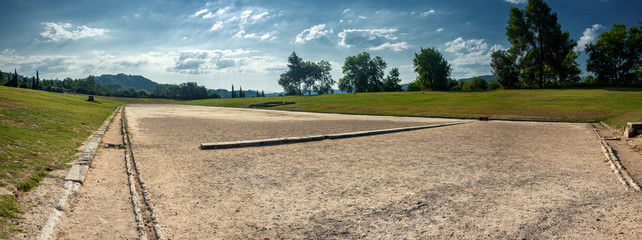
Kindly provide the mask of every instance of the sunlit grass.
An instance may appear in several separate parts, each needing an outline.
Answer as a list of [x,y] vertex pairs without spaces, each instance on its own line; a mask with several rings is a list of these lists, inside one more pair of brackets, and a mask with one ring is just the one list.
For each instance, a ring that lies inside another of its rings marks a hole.
[[642,120],[642,89],[545,89],[543,90],[507,90],[468,92],[412,92],[339,94],[316,96],[291,96],[264,98],[226,99],[214,99],[187,101],[182,104],[194,104],[211,106],[234,107],[247,107],[251,104],[273,101],[293,101],[297,104],[279,106],[272,109],[303,111],[411,116],[433,116],[466,117],[475,118],[481,116],[487,116],[493,118],[520,119],[555,120],[564,121],[605,121],[616,126],[624,126],[627,121],[637,121]]
[[[0,187],[4,187],[8,192],[27,191],[36,186],[48,172],[54,169],[64,168],[66,163],[73,160],[78,148],[105,120],[120,103],[105,101],[98,97],[95,102],[86,101],[87,97],[83,95],[72,95],[5,87],[1,86],[0,91]],[[0,215],[0,221],[5,222],[14,215]],[[0,224],[3,233],[12,229],[6,225]],[[9,202],[5,198],[2,202]],[[7,211],[7,209],[0,209],[0,211]],[[4,208],[4,204],[0,204]]]

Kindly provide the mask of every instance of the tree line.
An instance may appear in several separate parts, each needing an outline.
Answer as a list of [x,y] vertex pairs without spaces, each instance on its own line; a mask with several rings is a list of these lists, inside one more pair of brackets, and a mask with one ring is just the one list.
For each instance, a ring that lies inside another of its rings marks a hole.
[[[414,56],[413,63],[416,79],[408,85],[408,91],[437,90],[482,90],[504,88],[547,88],[570,87],[642,87],[642,36],[640,28],[634,25],[629,28],[622,24],[615,24],[606,32],[600,34],[596,42],[588,44],[585,51],[588,55],[587,70],[596,76],[580,77],[581,71],[576,60],[582,52],[576,51],[577,42],[571,39],[569,31],[562,31],[557,15],[544,0],[529,0],[524,9],[513,7],[510,11],[506,34],[511,45],[509,49],[492,52],[490,65],[495,78],[488,80],[476,77],[468,81],[457,81],[449,77],[452,71],[451,66],[435,48],[421,48]],[[398,68],[393,68],[385,77],[386,62],[379,56],[371,57],[369,53],[365,52],[347,57],[342,68],[343,77],[338,82],[339,89],[346,92],[362,92],[401,91]],[[293,52],[288,58],[287,71],[282,74],[278,82],[287,94],[294,95],[310,94],[312,90],[320,94],[332,93],[331,86],[336,83],[329,73],[331,67],[327,61],[314,62],[304,61]]]
[[210,91],[204,86],[200,86],[194,82],[190,82],[178,84],[157,84],[151,94],[145,90],[137,90],[133,88],[119,90],[120,86],[102,85],[96,82],[96,78],[91,75],[83,79],[78,79],[66,78],[62,80],[40,80],[38,70],[35,76],[31,78],[19,76],[16,69],[13,74],[9,73],[6,79],[4,74],[0,71],[0,85],[32,89],[52,92],[65,93],[63,92],[104,96],[127,97],[147,97],[177,99],[193,99],[222,98],[217,91]]

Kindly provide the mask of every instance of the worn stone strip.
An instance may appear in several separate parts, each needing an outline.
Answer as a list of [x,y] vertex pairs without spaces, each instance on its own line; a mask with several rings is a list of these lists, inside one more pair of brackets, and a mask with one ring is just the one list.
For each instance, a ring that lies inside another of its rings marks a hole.
[[124,119],[124,139],[126,135],[126,147],[130,150],[132,162],[136,173],[143,198],[148,211],[149,211],[153,229],[156,239],[164,240],[167,239],[163,236],[162,229],[158,223],[154,209],[151,203],[151,199],[150,198],[143,179],[142,174],[139,167],[138,162],[136,159],[132,141],[128,131],[126,118],[124,109],[123,107],[123,112],[122,119]]
[[68,211],[68,204],[71,199],[76,196],[85,179],[89,167],[94,157],[101,140],[109,125],[115,115],[122,107],[117,107],[92,136],[83,148],[83,151],[78,158],[64,179],[64,185],[65,191],[47,221],[44,227],[42,228],[40,236],[37,238],[40,240],[53,239],[58,231],[57,227],[64,217],[64,212]]
[[127,139],[126,135],[127,136],[124,113],[124,107],[121,113],[121,123],[122,143],[126,146],[124,150],[125,156],[125,162],[128,179],[129,188],[130,192],[130,196],[134,211],[135,219],[137,223],[137,227],[138,235],[139,240],[147,240],[147,233],[146,233],[143,219],[142,214],[139,203],[139,199],[138,194],[136,188],[136,182],[134,178],[134,174],[132,170],[132,166]]
[[275,138],[271,139],[250,140],[242,141],[223,142],[211,143],[201,143],[201,149],[218,149],[235,148],[259,146],[275,145],[306,142],[315,141],[320,141],[326,139],[336,139],[356,137],[384,134],[415,130],[439,127],[469,123],[473,121],[466,121],[464,122],[459,122],[442,124],[408,127],[387,129],[366,131],[349,132],[345,133],[321,135],[298,137]]
[[620,160],[617,157],[608,143],[604,141],[602,136],[597,132],[597,129],[593,128],[594,132],[598,138],[601,145],[601,148],[611,167],[616,175],[618,179],[627,189],[631,189],[638,192],[641,191],[641,188],[624,168],[621,164]]

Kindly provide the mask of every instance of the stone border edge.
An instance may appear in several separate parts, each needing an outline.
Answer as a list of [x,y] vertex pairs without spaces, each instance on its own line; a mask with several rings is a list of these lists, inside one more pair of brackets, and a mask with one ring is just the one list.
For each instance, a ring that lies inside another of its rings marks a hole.
[[76,196],[85,179],[86,174],[98,148],[103,136],[116,113],[120,110],[122,106],[119,106],[104,122],[90,138],[88,143],[83,147],[83,151],[69,171],[64,180],[64,184],[63,188],[66,189],[63,195],[59,200],[57,205],[55,206],[51,215],[42,229],[40,236],[36,239],[43,240],[54,239],[57,232],[57,228],[64,216],[64,212],[67,211],[69,200]]
[[245,147],[276,145],[305,142],[318,141],[326,139],[336,139],[358,137],[384,134],[415,130],[448,126],[469,123],[473,121],[466,121],[462,122],[458,122],[441,124],[428,125],[409,127],[386,129],[366,131],[350,132],[344,133],[297,137],[291,137],[267,139],[226,142],[206,143],[201,143],[201,149],[205,150],[214,149],[240,148]]

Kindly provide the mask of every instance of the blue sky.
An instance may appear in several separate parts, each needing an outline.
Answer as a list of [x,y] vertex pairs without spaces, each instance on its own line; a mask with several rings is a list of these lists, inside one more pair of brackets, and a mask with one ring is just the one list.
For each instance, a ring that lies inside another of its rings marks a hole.
[[[393,67],[399,68],[403,83],[412,82],[416,76],[412,67],[412,59],[421,47],[433,47],[438,49],[453,67],[452,78],[461,78],[490,74],[489,55],[493,50],[510,48],[504,32],[510,8],[514,6],[524,9],[526,0],[374,1],[140,1],[75,1],[25,0],[4,2],[0,14],[0,27],[3,33],[0,39],[0,70],[6,72],[17,68],[19,74],[31,76],[38,70],[42,78],[78,78],[94,75],[123,73],[144,76],[160,83],[178,83],[192,81],[210,88],[230,88],[232,84],[248,89],[282,91],[277,82],[280,74],[286,71],[287,57],[294,51],[306,61],[328,60],[332,66],[332,76],[337,81],[342,77],[341,68],[346,58],[367,50],[372,56],[381,56],[388,64],[387,72]],[[582,44],[595,41],[596,37],[615,23],[621,23],[630,26],[642,20],[642,0],[551,0],[547,2],[558,15],[563,30],[569,31],[573,39]],[[578,61],[584,66],[586,58],[584,54]]]

